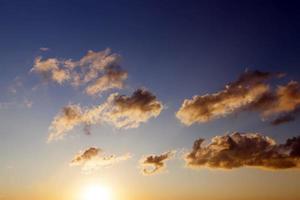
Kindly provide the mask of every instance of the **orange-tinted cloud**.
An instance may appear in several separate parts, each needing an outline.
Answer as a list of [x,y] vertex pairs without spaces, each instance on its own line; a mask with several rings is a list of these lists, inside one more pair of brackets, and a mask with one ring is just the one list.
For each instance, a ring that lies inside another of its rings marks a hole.
[[195,96],[191,99],[186,99],[182,104],[180,109],[176,114],[176,116],[180,121],[186,125],[190,125],[194,123],[202,123],[207,122],[214,119],[225,116],[234,112],[256,101],[264,94],[269,91],[269,86],[265,84],[265,81],[273,76],[273,74],[265,72],[253,71],[247,71],[239,77],[237,81],[228,84],[224,89],[219,92],[212,94],[208,94],[200,96]]
[[138,127],[142,123],[147,121],[153,117],[157,117],[163,109],[163,106],[161,102],[157,100],[156,96],[150,92],[146,90],[142,89],[138,89],[130,96],[120,95],[116,93],[111,95],[108,99],[108,103],[106,108],[107,108],[104,114],[104,120],[118,128],[134,128]]
[[58,83],[61,84],[70,79],[70,72],[68,69],[61,67],[61,61],[55,58],[51,58],[43,60],[42,61],[42,57],[37,57],[34,62],[33,68],[30,70],[33,72],[35,72],[41,75],[46,80],[53,80],[53,81]]
[[87,54],[77,61],[74,61],[70,59],[65,59],[49,58],[42,61],[42,57],[38,57],[35,59],[33,67],[31,71],[35,72],[41,75],[46,80],[50,80],[59,84],[68,83],[75,87],[81,86],[85,86],[85,92],[89,95],[95,95],[100,94],[105,91],[111,89],[115,88],[120,89],[124,87],[124,82],[127,78],[127,72],[120,68],[120,55],[113,53],[112,54],[110,49],[106,49],[98,52],[88,51]]
[[76,165],[80,165],[85,162],[92,159],[92,158],[97,156],[102,150],[99,148],[93,147],[91,147],[81,152],[76,155],[75,156],[71,162],[71,163]]
[[70,166],[81,166],[83,171],[88,172],[90,172],[98,169],[101,167],[109,166],[113,164],[123,161],[127,160],[132,157],[131,156],[130,154],[125,154],[120,156],[112,155],[114,154],[108,155],[104,155],[103,151],[99,148],[95,147],[91,147],[87,149],[82,151],[81,151],[77,154],[74,157],[70,162]]
[[[254,71],[247,71],[240,76],[237,80],[229,84],[222,90],[216,93],[199,96],[195,96],[191,99],[185,99],[175,116],[184,124],[189,126],[195,123],[204,123],[227,115],[236,112],[244,110],[252,110],[259,111],[260,115],[264,118],[270,119],[275,118],[282,118],[282,116],[293,112],[300,107],[300,87],[298,82],[294,81],[289,82],[287,85],[279,86],[274,90],[272,90],[270,85],[266,82],[272,77],[280,77],[284,74],[274,74],[266,72]],[[282,123],[290,121],[286,119],[284,120],[277,119]]]
[[89,127],[94,124],[104,122],[112,125],[118,128],[136,128],[142,123],[147,122],[150,118],[158,116],[162,110],[163,106],[161,102],[150,92],[146,90],[142,89],[138,89],[130,96],[120,95],[116,93],[110,95],[106,101],[98,106],[94,106],[90,108],[82,108],[78,105],[74,104],[69,105],[64,107],[59,114],[55,117],[50,126],[49,130],[49,134],[48,141],[60,139],[64,137],[71,130],[78,125],[83,124],[84,126],[84,130],[89,134]]
[[279,122],[283,123],[284,122],[291,121],[291,117],[297,113],[297,111],[300,107],[300,85],[298,82],[294,81],[290,81],[287,85],[282,86],[278,86],[274,92],[269,92],[263,95],[258,101],[253,104],[250,108],[259,111],[263,117],[268,117],[273,115],[278,116],[277,123]]
[[78,105],[71,104],[69,105],[64,107],[61,111],[54,119],[51,124],[49,128],[50,133],[48,137],[48,141],[51,141],[56,139],[60,139],[69,131],[82,122],[82,110],[80,106]]
[[110,70],[102,76],[97,79],[92,83],[86,87],[85,92],[90,95],[95,95],[104,91],[115,88],[120,89],[124,87],[124,80],[126,80],[128,75],[127,76],[127,72],[124,71],[119,69],[118,70],[112,69]]
[[270,169],[277,169],[300,168],[300,137],[296,137],[289,139],[283,144],[277,144],[272,138],[256,133],[242,133],[236,132],[228,135],[214,137],[209,144],[203,145],[204,139],[199,139],[194,142],[193,149],[185,157],[188,167],[197,168],[205,167],[212,168],[220,168],[229,169],[241,167],[256,167]]
[[171,159],[175,155],[175,151],[169,151],[159,155],[148,155],[141,159],[140,164],[142,169],[142,173],[145,175],[151,175],[156,174],[165,170],[166,166],[166,161]]

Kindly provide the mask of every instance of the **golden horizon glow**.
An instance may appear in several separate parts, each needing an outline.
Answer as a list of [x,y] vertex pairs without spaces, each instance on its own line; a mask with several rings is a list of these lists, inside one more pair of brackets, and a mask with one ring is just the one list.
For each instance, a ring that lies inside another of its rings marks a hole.
[[112,191],[110,187],[102,185],[96,184],[92,184],[87,186],[82,190],[80,200],[112,200]]

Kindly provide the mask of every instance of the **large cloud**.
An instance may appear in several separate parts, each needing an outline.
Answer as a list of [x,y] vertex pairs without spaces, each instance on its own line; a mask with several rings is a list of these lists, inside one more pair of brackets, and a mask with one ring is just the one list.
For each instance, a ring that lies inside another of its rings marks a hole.
[[81,166],[83,171],[88,172],[99,169],[101,167],[108,166],[119,162],[122,161],[128,160],[132,156],[129,154],[125,154],[120,156],[112,155],[114,154],[108,155],[104,155],[102,150],[99,148],[95,147],[91,147],[87,149],[82,151],[81,151],[77,154],[74,157],[70,163],[71,166]]
[[191,99],[186,99],[179,110],[176,114],[176,117],[181,120],[181,122],[187,125],[190,125],[194,123],[201,123],[209,121],[213,119],[221,117],[231,113],[237,110],[254,102],[269,90],[269,88],[264,82],[271,77],[271,73],[265,73],[257,71],[248,71],[241,75],[238,80],[234,82],[227,85],[222,91],[212,94],[208,94],[201,96],[195,96]]
[[63,138],[65,134],[72,130],[77,125],[83,124],[86,132],[89,132],[89,127],[94,124],[104,122],[108,123],[118,128],[136,128],[142,123],[147,122],[150,118],[158,116],[163,108],[162,103],[150,92],[146,90],[142,89],[138,89],[130,96],[120,95],[116,93],[110,95],[106,101],[102,104],[89,108],[83,108],[75,104],[71,104],[64,107],[61,111],[54,119],[51,124],[49,128],[49,134],[48,141],[50,141]]
[[[222,90],[216,93],[199,96],[195,96],[191,99],[185,99],[175,116],[184,124],[189,126],[194,123],[204,123],[217,118],[223,117],[234,112],[245,110],[258,110],[263,118],[281,117],[283,115],[295,111],[300,105],[300,89],[298,82],[292,81],[284,86],[278,86],[275,91],[272,90],[270,85],[266,82],[272,77],[280,77],[284,74],[276,73],[272,74],[272,73],[256,71],[247,71],[240,76],[237,80],[229,84]],[[283,122],[289,121],[287,120]]]
[[212,168],[220,168],[229,169],[247,166],[252,167],[256,167],[270,169],[277,169],[300,168],[300,137],[296,137],[289,139],[283,144],[278,144],[272,139],[257,133],[242,133],[236,132],[229,135],[219,136],[214,137],[209,144],[203,146],[203,139],[199,139],[195,141],[192,151],[188,153],[185,157],[188,166],[195,168],[207,167]]
[[152,175],[161,172],[165,169],[166,165],[166,161],[171,159],[174,156],[175,152],[176,151],[169,151],[159,155],[148,155],[141,159],[140,164],[142,168],[142,173],[145,175]]
[[120,64],[120,55],[113,53],[112,54],[110,49],[106,49],[102,51],[96,52],[90,50],[87,54],[77,61],[74,61],[70,59],[60,59],[54,58],[42,59],[42,57],[38,57],[35,59],[33,67],[31,71],[35,72],[41,75],[46,80],[50,80],[60,84],[67,82],[74,86],[78,86],[85,85],[85,92],[89,95],[95,95],[100,94],[105,91],[111,89],[116,88],[120,89],[124,87],[124,82],[127,78],[127,72],[121,69]]

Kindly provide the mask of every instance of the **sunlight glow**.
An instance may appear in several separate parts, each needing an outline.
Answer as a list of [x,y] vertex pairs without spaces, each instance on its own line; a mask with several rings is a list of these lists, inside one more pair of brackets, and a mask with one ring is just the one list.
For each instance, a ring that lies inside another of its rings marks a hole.
[[100,185],[90,185],[85,188],[82,193],[82,197],[81,200],[112,200],[112,193],[110,188]]

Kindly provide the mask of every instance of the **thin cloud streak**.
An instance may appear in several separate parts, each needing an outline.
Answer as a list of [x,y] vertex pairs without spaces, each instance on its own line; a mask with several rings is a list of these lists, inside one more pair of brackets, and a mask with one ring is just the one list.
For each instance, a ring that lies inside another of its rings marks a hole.
[[95,147],[91,147],[81,151],[75,155],[73,159],[70,162],[70,166],[80,166],[83,172],[88,173],[90,173],[102,167],[112,166],[110,165],[116,164],[122,161],[125,161],[131,158],[131,154],[126,154],[118,156],[114,155],[115,154],[105,155],[102,149]]

